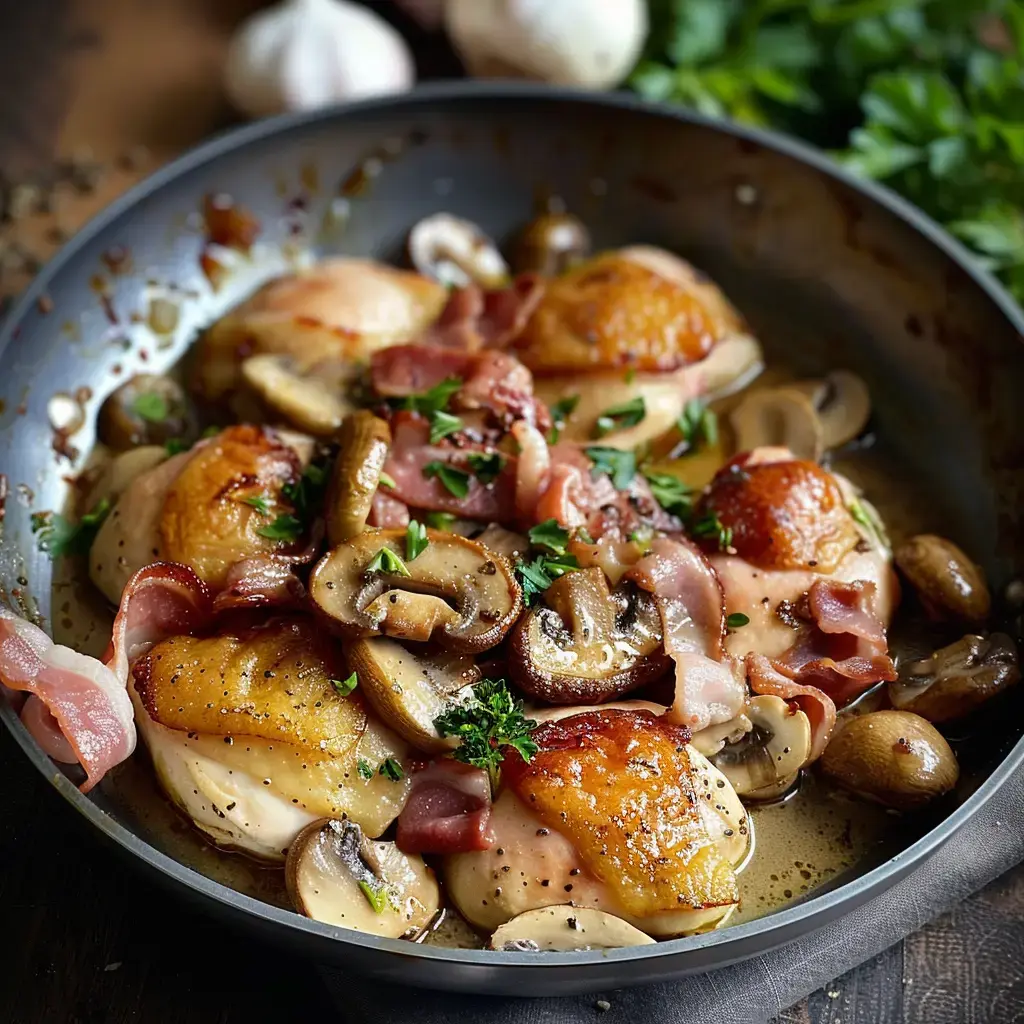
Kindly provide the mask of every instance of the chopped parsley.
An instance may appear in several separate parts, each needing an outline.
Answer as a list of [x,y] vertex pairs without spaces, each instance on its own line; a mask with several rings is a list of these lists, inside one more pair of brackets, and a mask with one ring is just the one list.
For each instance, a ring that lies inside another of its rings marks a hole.
[[553,425],[547,436],[548,443],[553,445],[557,443],[567,422],[579,404],[580,394],[574,394],[558,400],[550,409]]
[[201,439],[209,439],[218,435],[221,431],[221,427],[214,425],[210,425],[204,429],[201,435]]
[[570,538],[570,532],[559,525],[556,519],[551,518],[531,528],[528,532],[529,541],[533,546],[546,548],[555,555],[563,555]]
[[455,736],[461,741],[453,753],[454,759],[487,770],[493,791],[497,789],[500,765],[504,759],[504,749],[512,747],[526,763],[530,761],[539,749],[529,734],[538,724],[524,716],[522,702],[514,697],[503,680],[484,679],[474,686],[469,698],[453,706],[435,719],[434,724],[441,736]]
[[340,696],[345,697],[351,694],[358,687],[358,680],[357,673],[353,672],[350,676],[343,680],[333,679],[330,680],[331,684],[335,690]]
[[379,485],[392,489],[396,488],[396,483],[390,475],[382,471],[379,473]]
[[398,554],[386,546],[379,549],[365,570],[365,574],[371,574],[375,573],[396,575],[406,577],[412,576],[410,571]]
[[437,444],[445,437],[462,429],[463,423],[459,417],[443,411],[439,410],[430,415],[430,432],[429,439],[431,444]]
[[498,452],[485,453],[471,452],[467,456],[467,461],[471,471],[481,484],[486,485],[492,482],[500,475],[505,463],[504,457]]
[[732,546],[733,534],[732,529],[723,525],[715,511],[709,510],[702,516],[691,523],[689,529],[693,537],[714,539],[719,550],[726,550]]
[[455,497],[464,498],[468,494],[471,476],[468,472],[459,469],[444,462],[435,460],[426,464],[423,468],[422,473],[428,479],[436,477],[447,490]]
[[607,447],[587,447],[584,452],[593,463],[591,471],[594,477],[604,474],[610,476],[613,486],[618,490],[625,490],[636,476],[637,464],[636,456],[633,451],[623,450]]
[[563,554],[552,557],[541,555],[529,562],[519,561],[514,568],[521,585],[524,602],[527,606],[531,606],[557,578],[580,568],[576,556],[568,554]]
[[632,531],[628,536],[628,540],[638,546],[642,554],[646,554],[651,548],[654,537],[653,529],[647,526],[642,526]]
[[688,519],[692,511],[692,489],[680,479],[670,474],[649,472],[645,470],[643,474],[649,485],[653,496],[665,511],[684,520]]
[[695,451],[701,444],[712,446],[718,442],[718,426],[716,414],[699,399],[695,398],[687,402],[681,415],[676,422],[677,428],[686,442],[689,451]]
[[432,528],[449,532],[457,517],[453,513],[432,511],[425,514],[426,524]]
[[429,418],[440,412],[446,412],[450,398],[463,387],[463,381],[456,377],[450,377],[442,381],[427,391],[398,398],[389,399],[389,404],[396,408],[419,413]]
[[31,532],[36,535],[38,548],[52,559],[71,555],[87,553],[100,527],[112,508],[110,500],[104,498],[89,511],[83,515],[78,523],[74,524],[61,515],[50,512],[34,512],[31,517]]
[[395,758],[389,757],[379,766],[378,773],[393,782],[399,782],[404,777],[405,773],[401,763]]
[[257,534],[268,539],[290,542],[296,541],[301,535],[304,529],[303,524],[296,516],[289,514],[280,514],[269,524],[257,529]]
[[736,629],[747,625],[750,621],[749,617],[743,613],[732,613],[726,617],[726,625],[728,629]]
[[394,909],[392,900],[386,887],[382,885],[374,885],[364,879],[358,882],[359,887],[376,914],[382,914],[385,910]]
[[269,516],[270,512],[268,498],[263,495],[248,497],[243,499],[244,503],[252,507],[263,516]]
[[406,560],[411,561],[417,558],[427,547],[429,543],[426,533],[426,526],[413,518],[407,526],[406,539]]
[[182,438],[170,438],[164,444],[164,448],[169,456],[173,456],[188,450],[191,446]]
[[594,437],[599,438],[615,431],[635,426],[641,422],[646,417],[646,405],[643,396],[638,396],[631,400],[608,408],[597,419],[594,431]]
[[132,404],[132,411],[146,422],[159,423],[167,419],[170,414],[170,407],[167,400],[163,395],[153,392],[145,392],[137,396]]
[[360,777],[366,780],[374,779],[375,772],[372,766],[367,760],[360,758],[357,764],[357,770]]
[[294,505],[297,517],[307,521],[321,505],[328,481],[328,472],[325,465],[317,462],[311,462],[304,470],[299,480],[295,483],[285,484],[281,491],[282,496]]

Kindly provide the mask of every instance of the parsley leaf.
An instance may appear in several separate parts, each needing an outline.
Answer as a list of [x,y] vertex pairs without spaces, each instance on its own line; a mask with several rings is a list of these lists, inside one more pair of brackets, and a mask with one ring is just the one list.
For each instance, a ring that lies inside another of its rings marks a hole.
[[587,447],[584,452],[593,463],[592,474],[595,478],[603,473],[610,476],[613,486],[618,490],[623,490],[627,488],[635,476],[637,467],[636,454],[632,451],[625,451],[608,447]]
[[349,695],[357,688],[358,682],[358,678],[357,673],[353,672],[350,676],[343,680],[331,679],[331,684],[335,690],[340,696],[344,697]]
[[396,486],[396,483],[391,476],[383,471],[381,471],[379,475],[379,485],[393,490]]
[[389,757],[379,766],[378,773],[393,782],[398,782],[404,777],[405,773],[401,763],[395,758]]
[[563,555],[570,538],[570,531],[560,526],[555,518],[551,518],[531,528],[528,532],[528,537],[532,545],[546,548],[556,555]]
[[411,573],[399,555],[385,546],[379,549],[364,571],[366,575],[375,573],[396,575],[410,578]]
[[453,736],[460,739],[460,744],[453,753],[454,759],[487,770],[493,790],[497,789],[500,767],[505,756],[503,748],[513,748],[525,762],[529,762],[539,749],[529,734],[538,724],[524,717],[522,702],[514,697],[503,680],[484,679],[474,686],[470,697],[447,710],[435,720],[434,724],[441,736]]
[[163,395],[153,392],[144,392],[136,397],[132,404],[132,411],[146,422],[159,423],[167,419],[170,414],[170,407],[168,401]]
[[641,422],[646,416],[646,404],[643,396],[638,396],[631,400],[608,408],[597,419],[593,435],[598,438],[615,431],[635,426]]
[[709,510],[702,516],[690,524],[690,532],[694,538],[709,538],[715,541],[719,550],[726,550],[732,545],[733,533],[732,529],[724,526],[715,511]]
[[689,450],[696,450],[702,443],[708,446],[716,445],[718,438],[718,426],[716,414],[699,399],[694,398],[688,401],[676,423],[677,428],[686,442]]
[[407,526],[406,541],[406,560],[411,561],[418,557],[427,547],[429,542],[426,533],[426,527],[413,518]]
[[548,443],[552,445],[557,443],[567,422],[579,404],[580,397],[579,393],[559,399],[550,409],[553,425],[547,436]]
[[385,910],[394,909],[393,904],[386,887],[382,885],[376,886],[364,879],[358,882],[358,886],[375,912],[381,915]]
[[287,514],[280,514],[269,524],[257,529],[257,534],[268,539],[279,540],[287,542],[294,542],[301,536],[304,527],[301,521],[293,515]]
[[328,480],[328,471],[325,464],[318,462],[311,462],[305,468],[298,482],[283,485],[281,492],[282,496],[294,505],[296,514],[302,521],[308,521],[320,509]]
[[652,494],[665,511],[685,520],[689,517],[692,511],[692,489],[677,477],[669,474],[650,472],[644,470],[643,474],[650,487]]
[[462,429],[463,423],[458,416],[439,410],[432,414],[430,420],[430,432],[429,439],[431,444],[436,444],[445,437]]
[[460,378],[452,377],[442,381],[427,391],[390,400],[391,404],[401,409],[417,412],[423,415],[430,417],[439,412],[446,410],[451,397],[462,388],[463,382]]
[[163,444],[168,456],[173,456],[188,450],[191,446],[182,438],[170,438]]
[[449,532],[457,517],[452,513],[432,511],[425,514],[425,518],[427,526],[439,530]]
[[429,478],[437,477],[445,488],[455,497],[464,498],[468,494],[471,478],[470,474],[447,463],[435,460],[428,463],[424,466],[422,472],[424,477]]
[[485,485],[491,483],[500,475],[505,463],[505,458],[498,452],[485,453],[471,452],[466,456],[469,467],[480,483]]
[[728,629],[735,629],[740,628],[749,624],[750,619],[745,613],[731,613],[726,618],[726,625]]
[[375,775],[375,772],[372,766],[367,760],[360,758],[357,763],[357,770],[360,777],[366,780],[374,779]]
[[268,498],[263,494],[258,496],[253,496],[243,499],[244,503],[252,507],[262,515],[269,516],[270,512]]
[[556,579],[567,573],[580,568],[576,556],[562,553],[553,557],[541,555],[530,562],[518,561],[515,567],[515,573],[519,579],[523,594],[524,603],[528,606],[532,605]]
[[31,532],[36,535],[38,548],[53,560],[62,557],[87,553],[99,529],[112,507],[110,499],[102,499],[74,525],[60,514],[49,512],[38,512],[31,515]]

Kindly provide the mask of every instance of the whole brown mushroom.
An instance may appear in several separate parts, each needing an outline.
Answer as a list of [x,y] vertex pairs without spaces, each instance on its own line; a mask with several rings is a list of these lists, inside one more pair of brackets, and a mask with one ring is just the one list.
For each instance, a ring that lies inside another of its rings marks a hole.
[[556,276],[573,266],[589,255],[591,247],[590,234],[578,218],[566,213],[546,213],[536,218],[527,225],[519,239],[515,255],[515,267],[518,272],[535,272],[547,276]]
[[989,589],[981,569],[953,542],[935,534],[924,534],[910,537],[894,551],[895,562],[917,593],[927,612],[935,618],[973,623],[983,622],[989,615],[992,606]]
[[829,778],[858,795],[899,810],[912,810],[953,789],[959,777],[958,763],[947,742],[931,723],[919,715],[904,711],[884,710],[851,718],[833,737],[821,758],[822,769]]
[[168,376],[140,374],[131,378],[109,395],[99,411],[98,434],[105,445],[118,452],[146,445],[164,445],[172,440],[184,448],[189,447],[198,437],[198,422],[193,408],[182,387]]

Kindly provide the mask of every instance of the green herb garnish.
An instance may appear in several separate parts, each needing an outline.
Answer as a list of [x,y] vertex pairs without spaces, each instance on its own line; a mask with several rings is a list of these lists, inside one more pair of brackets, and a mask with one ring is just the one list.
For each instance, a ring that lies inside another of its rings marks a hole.
[[437,477],[443,486],[455,497],[464,498],[468,494],[471,478],[470,474],[447,463],[435,460],[424,465],[422,472],[424,477],[429,478]]
[[357,673],[353,672],[350,676],[343,680],[331,679],[330,681],[335,690],[340,696],[345,697],[349,695],[357,688],[358,682]]
[[618,490],[625,490],[632,481],[636,473],[637,465],[636,455],[633,451],[623,450],[607,447],[588,447],[584,451],[593,463],[591,472],[595,477],[603,473],[610,476],[613,486]]
[[594,436],[598,438],[615,431],[635,426],[641,422],[646,417],[646,405],[643,396],[638,396],[631,400],[608,408],[598,417],[595,425]]
[[524,603],[529,607],[544,593],[554,580],[569,572],[579,569],[578,559],[573,555],[562,554],[551,557],[542,554],[530,562],[518,561],[515,567],[515,573],[519,579],[523,594]]
[[545,548],[555,555],[563,555],[570,538],[570,532],[559,525],[556,519],[551,518],[531,528],[528,532],[530,543],[535,546]]
[[404,777],[405,773],[401,763],[395,758],[389,757],[380,765],[378,770],[379,774],[393,782],[398,782]]
[[487,770],[493,791],[497,790],[500,766],[504,758],[504,748],[511,746],[527,764],[540,749],[530,736],[537,723],[524,717],[522,702],[514,697],[503,680],[484,679],[473,687],[472,694],[467,700],[455,705],[434,720],[434,724],[441,736],[455,736],[461,741],[453,753],[454,759]]
[[105,498],[83,515],[76,525],[59,514],[50,512],[38,512],[31,515],[31,532],[36,535],[38,549],[53,559],[87,553],[99,529],[112,507],[110,500]]
[[280,514],[269,524],[257,529],[257,534],[268,539],[290,542],[296,541],[301,535],[304,528],[302,522],[292,514]]
[[579,404],[580,394],[574,394],[558,400],[550,409],[551,416],[553,425],[547,436],[548,443],[552,445],[557,443],[568,419],[569,419]]
[[417,412],[425,416],[429,417],[436,413],[445,411],[452,396],[462,388],[464,382],[460,379],[453,377],[444,380],[425,392],[390,400],[391,404],[401,409]]
[[690,399],[685,405],[683,412],[676,422],[676,426],[686,443],[689,451],[694,451],[702,444],[711,446],[718,442],[718,427],[716,414],[699,399]]
[[316,462],[312,462],[305,467],[298,482],[283,485],[281,492],[282,496],[294,505],[297,516],[304,521],[309,521],[321,506],[328,479],[328,471],[326,465]]
[[665,511],[682,519],[686,520],[692,512],[692,489],[680,479],[670,474],[642,471],[649,485],[653,496]]
[[188,450],[191,446],[182,438],[170,438],[163,444],[168,456],[173,456]]
[[410,578],[411,573],[399,555],[386,546],[378,550],[378,551],[364,571],[365,575],[375,573],[396,575]]
[[214,425],[210,425],[203,430],[201,434],[201,439],[209,439],[216,436],[221,433],[222,429],[221,427]]
[[131,405],[134,413],[147,422],[160,423],[167,419],[170,414],[170,407],[166,398],[160,394],[152,392],[146,392],[137,396]]
[[366,780],[369,780],[374,778],[376,774],[372,765],[367,760],[360,758],[357,763],[357,770],[360,777]]
[[750,619],[745,613],[732,613],[726,617],[726,625],[729,630],[740,628],[749,624]]
[[443,411],[437,411],[430,416],[430,433],[429,438],[431,444],[437,444],[445,437],[462,429],[463,423],[459,417]]
[[365,880],[359,880],[358,886],[375,912],[380,915],[386,910],[393,909],[393,903],[385,886],[376,886]]
[[383,471],[381,471],[379,475],[379,485],[393,490],[396,486],[396,483],[391,476]]
[[498,452],[485,453],[471,452],[467,454],[467,462],[474,476],[484,485],[491,483],[500,475],[505,463],[505,458]]
[[411,561],[417,558],[427,547],[429,543],[426,533],[426,526],[412,518],[407,526],[406,539],[406,560]]
[[425,514],[426,525],[434,529],[449,532],[457,517],[453,513],[432,511]]
[[252,507],[262,515],[269,516],[270,512],[268,499],[264,494],[259,496],[254,496],[243,499],[244,503]]
[[715,511],[710,510],[690,524],[689,531],[694,538],[710,538],[715,541],[719,550],[726,550],[732,546],[733,533],[732,529],[723,525]]

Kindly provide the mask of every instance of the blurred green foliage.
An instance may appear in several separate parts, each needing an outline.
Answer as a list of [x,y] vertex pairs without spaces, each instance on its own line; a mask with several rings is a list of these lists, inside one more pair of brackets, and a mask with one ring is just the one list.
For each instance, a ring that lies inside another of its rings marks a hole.
[[785,130],[823,146],[852,171],[887,183],[934,217],[975,250],[985,265],[1001,277],[1020,302],[1024,297],[1024,0],[651,0],[652,32],[645,55],[629,84],[647,98],[683,103],[709,115]]

